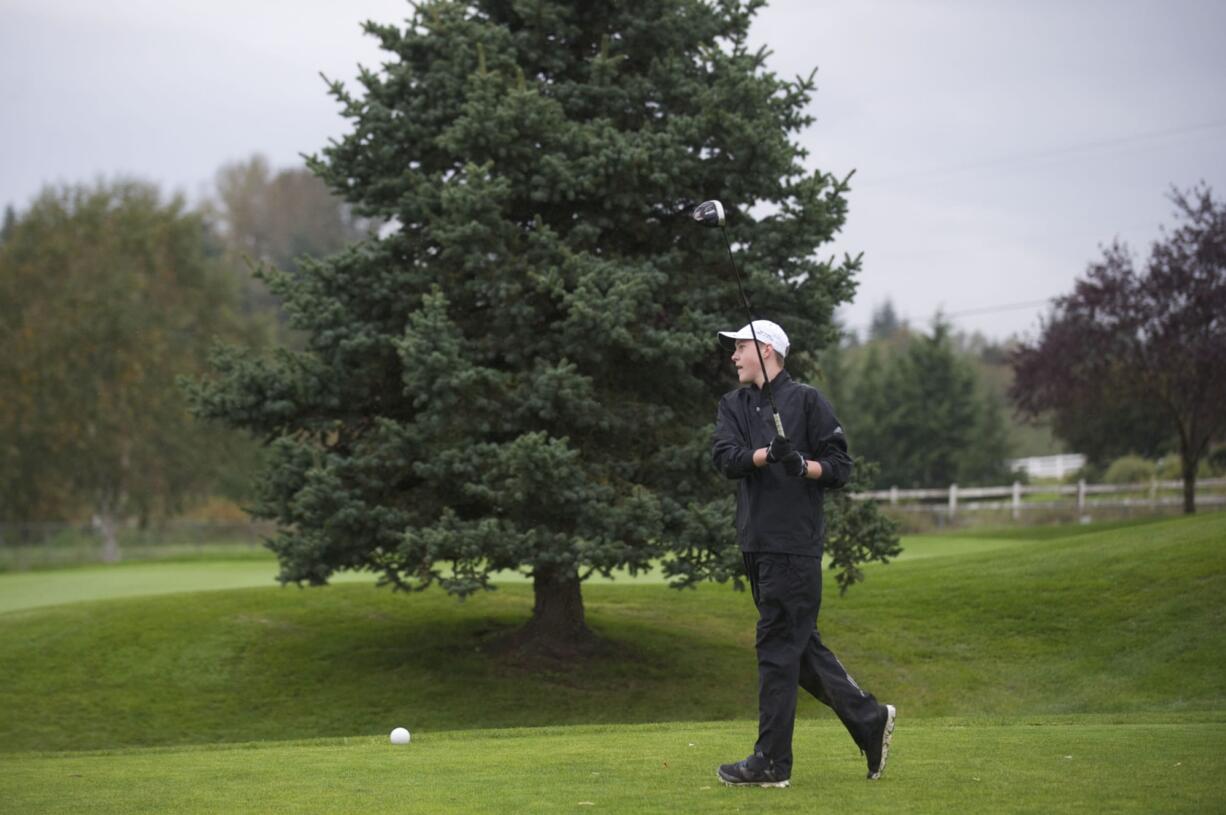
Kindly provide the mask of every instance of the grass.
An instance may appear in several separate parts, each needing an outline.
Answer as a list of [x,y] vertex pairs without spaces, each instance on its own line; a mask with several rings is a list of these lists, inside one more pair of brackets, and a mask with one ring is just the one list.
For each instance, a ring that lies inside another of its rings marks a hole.
[[[1197,812],[1226,810],[1226,790],[1218,781],[1226,765],[1226,512],[1157,523],[959,532],[908,539],[900,561],[868,569],[868,582],[840,599],[829,582],[820,624],[825,638],[862,683],[901,711],[898,735],[885,782],[865,783],[862,760],[828,710],[802,696],[792,790],[725,790],[712,778],[715,764],[744,756],[755,735],[754,614],[749,596],[715,585],[681,593],[649,580],[591,584],[584,589],[589,622],[616,647],[605,657],[567,669],[542,672],[481,650],[489,638],[527,619],[533,596],[522,580],[462,603],[435,591],[401,596],[369,585],[370,576],[322,589],[268,588],[276,568],[271,559],[144,564],[0,575],[0,785],[0,810],[18,812],[345,812],[399,810],[438,812],[800,812],[827,805],[862,812]],[[414,729],[413,745],[392,748],[385,735],[396,724]]]
[[[490,637],[526,620],[532,601],[530,586],[518,583],[460,603],[436,591],[401,596],[358,583],[311,590],[264,588],[140,597],[19,610],[0,615],[0,751],[89,749],[316,738],[382,732],[390,719],[431,731],[519,726],[737,719],[754,709],[756,691],[752,652],[754,613],[749,596],[716,585],[682,593],[653,583],[590,585],[584,591],[590,624],[618,646],[612,654],[565,671],[542,672],[486,655],[480,648]],[[963,554],[914,558],[871,570],[868,582],[841,598],[830,591],[820,619],[824,636],[860,682],[904,711],[907,717],[1165,712],[1175,713],[1226,708],[1226,642],[1220,633],[1226,620],[1226,515],[1216,514]],[[829,715],[806,697],[801,716]],[[934,539],[937,549],[971,542]]]
[[[225,524],[176,524],[163,529],[122,529],[119,534],[119,543],[124,561],[196,561],[219,559],[268,559],[271,553],[263,546],[261,535],[273,531],[256,525]],[[34,525],[30,540],[25,540],[17,528],[0,529],[0,573],[74,567],[102,563],[103,545],[98,534],[80,526],[50,525],[51,531],[41,531]]]
[[[138,561],[106,565],[59,565],[32,571],[0,573],[0,613],[32,608],[97,600],[244,588],[273,586],[278,569],[273,554],[265,549],[252,550],[246,545],[216,544],[193,552],[161,558],[155,562]],[[992,530],[989,534],[974,536],[956,533],[940,536],[918,536],[904,539],[901,560],[985,552],[1017,545],[1023,538]],[[619,572],[611,583],[618,585],[633,583],[662,584],[668,582],[662,572],[658,568],[632,576]],[[343,572],[333,576],[332,583],[374,583],[375,577],[369,573]],[[522,574],[503,572],[496,577],[500,584],[528,582]],[[609,582],[596,575],[589,585]]]
[[1156,524],[1168,523],[1179,516],[1146,515],[1140,517],[1097,521],[1086,524],[1044,524],[974,527],[944,532],[943,537],[959,539],[964,538],[987,539],[999,541],[1034,541],[1064,539],[1092,534],[1129,530]]
[[[57,605],[102,600],[256,587],[275,587],[277,568],[271,553],[258,559],[250,558],[230,559],[228,550],[220,550],[214,559],[193,559],[170,562],[141,562],[0,574],[0,613]],[[336,577],[337,583],[373,582],[371,575],[343,574]]]
[[357,812],[456,812],[805,813],[826,807],[856,813],[1041,812],[1208,812],[1226,809],[1226,789],[1219,782],[1226,737],[1226,719],[1171,723],[1104,721],[1086,717],[1077,720],[986,723],[957,720],[900,720],[890,766],[882,782],[865,782],[863,762],[837,724],[801,721],[796,734],[797,768],[788,790],[726,789],[713,778],[716,764],[740,757],[755,733],[753,722],[552,728],[417,734],[409,746],[391,746],[383,735],[329,740],[9,757],[0,780],[0,798],[12,812],[72,813]]

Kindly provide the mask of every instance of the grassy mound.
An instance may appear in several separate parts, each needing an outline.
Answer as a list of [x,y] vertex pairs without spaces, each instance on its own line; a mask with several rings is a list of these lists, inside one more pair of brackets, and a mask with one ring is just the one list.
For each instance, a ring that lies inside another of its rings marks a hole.
[[[618,645],[614,655],[548,674],[485,655],[482,644],[528,617],[531,589],[521,583],[460,603],[435,591],[405,596],[354,583],[311,590],[264,588],[137,597],[0,613],[0,751],[69,750],[333,737],[386,732],[395,723],[423,732],[536,725],[746,719],[755,711],[756,682],[752,650],[754,613],[749,597],[715,585],[684,593],[645,584],[587,586],[585,596],[591,626]],[[1226,617],[1226,513],[1049,539],[1019,540],[977,554],[965,541],[942,540],[943,556],[913,557],[870,571],[868,583],[843,598],[829,592],[820,618],[823,635],[859,680],[908,719],[939,716],[990,718],[1061,714],[1205,711],[1226,708],[1226,642],[1220,633]],[[829,718],[807,699],[801,716]]]

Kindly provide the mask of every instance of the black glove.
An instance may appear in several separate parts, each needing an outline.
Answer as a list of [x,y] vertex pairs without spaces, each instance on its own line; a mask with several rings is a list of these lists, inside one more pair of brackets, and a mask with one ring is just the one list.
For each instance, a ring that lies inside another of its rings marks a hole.
[[782,461],[790,454],[795,451],[791,440],[781,435],[776,435],[769,446],[766,459],[767,463],[777,463]]
[[805,477],[807,473],[807,460],[799,451],[792,450],[781,462],[787,475],[794,477]]

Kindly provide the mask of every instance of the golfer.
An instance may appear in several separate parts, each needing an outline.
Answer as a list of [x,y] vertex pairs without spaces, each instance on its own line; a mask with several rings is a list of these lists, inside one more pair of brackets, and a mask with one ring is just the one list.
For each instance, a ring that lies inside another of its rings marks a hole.
[[[742,387],[725,394],[719,404],[712,451],[715,465],[727,478],[738,480],[736,526],[754,602],[760,614],[755,636],[759,679],[759,733],[753,754],[739,762],[719,766],[718,776],[725,784],[788,787],[793,762],[792,741],[799,685],[835,712],[867,759],[869,779],[878,779],[884,770],[895,719],[895,707],[881,704],[853,680],[836,656],[823,644],[816,628],[822,589],[821,561],[825,534],[823,491],[843,487],[853,469],[843,430],[826,399],[814,388],[794,381],[783,368],[790,344],[784,330],[774,322],[756,319],[752,324],[759,346],[755,348],[750,326],[718,333],[722,344],[729,349]],[[786,436],[776,435],[770,403],[762,386],[769,380]]]

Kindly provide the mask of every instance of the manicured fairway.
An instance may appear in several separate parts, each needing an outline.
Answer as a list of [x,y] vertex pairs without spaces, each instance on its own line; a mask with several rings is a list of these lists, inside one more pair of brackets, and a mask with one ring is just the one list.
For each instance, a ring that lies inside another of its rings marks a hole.
[[754,735],[754,722],[555,728],[416,734],[411,746],[390,746],[384,735],[323,741],[58,755],[9,755],[0,778],[0,798],[9,812],[38,813],[301,813],[391,812],[438,813],[806,813],[828,811],[852,813],[1133,813],[1218,812],[1226,810],[1226,787],[1220,782],[1226,741],[1226,718],[1157,722],[1082,718],[984,723],[969,720],[907,720],[903,714],[885,779],[866,782],[863,762],[838,724],[801,722],[796,739],[797,764],[790,790],[726,789],[713,777],[716,764],[742,756]]
[[[253,557],[249,552],[241,559],[227,560],[222,549],[215,559],[201,559],[167,562],[140,562],[0,574],[0,613],[83,601],[276,585],[277,565],[271,553],[264,557]],[[919,536],[904,539],[900,562],[923,558],[972,554],[1025,545],[1026,539],[1005,537],[974,537],[963,536]],[[619,573],[612,582],[595,575],[592,584],[611,582],[616,585],[636,583],[662,584],[668,581],[658,567],[634,576]],[[372,573],[341,572],[332,577],[332,583],[374,583],[376,579]],[[502,572],[495,578],[498,583],[524,583],[529,579],[516,572]]]
[[[0,614],[11,611],[85,601],[164,594],[170,594],[277,585],[275,560],[251,560],[121,564],[113,566],[97,566],[18,573],[0,574]],[[337,582],[373,582],[371,575],[346,574],[338,576]]]

